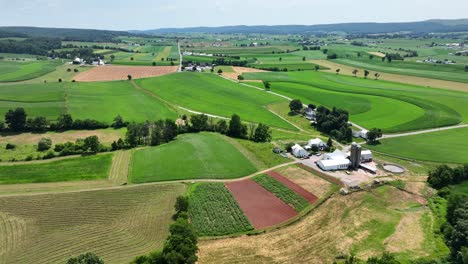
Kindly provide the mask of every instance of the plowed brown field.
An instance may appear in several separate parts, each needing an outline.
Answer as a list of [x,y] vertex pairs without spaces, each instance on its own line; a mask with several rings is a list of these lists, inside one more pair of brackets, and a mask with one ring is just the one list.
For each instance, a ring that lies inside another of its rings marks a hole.
[[261,229],[279,224],[297,215],[296,211],[274,195],[252,180],[251,179],[234,182],[226,183],[226,186],[237,201],[249,220],[256,229]]
[[76,76],[75,80],[81,82],[113,81],[118,80],[127,80],[129,74],[134,79],[145,78],[158,76],[165,75],[171,73],[176,72],[178,68],[177,66],[120,66],[114,65],[112,66],[97,66],[92,69],[82,73]]

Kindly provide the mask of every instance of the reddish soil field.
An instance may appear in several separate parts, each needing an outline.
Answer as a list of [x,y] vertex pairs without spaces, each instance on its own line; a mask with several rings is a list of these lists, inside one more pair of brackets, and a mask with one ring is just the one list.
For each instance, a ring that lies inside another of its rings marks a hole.
[[274,171],[269,171],[271,172],[267,172],[267,174],[283,184],[284,185],[295,192],[300,195],[312,204],[318,200],[318,197],[311,193],[295,183],[278,173]]
[[249,220],[256,229],[261,229],[279,224],[297,215],[297,212],[291,207],[284,203],[284,202],[252,180],[249,179],[235,182],[226,183],[226,186],[232,194]]
[[114,65],[110,66],[97,66],[90,70],[83,72],[76,76],[75,80],[79,82],[89,82],[106,81],[127,80],[127,76],[131,75],[133,79],[144,78],[159,76],[171,73],[176,72],[178,68],[177,66],[125,66]]

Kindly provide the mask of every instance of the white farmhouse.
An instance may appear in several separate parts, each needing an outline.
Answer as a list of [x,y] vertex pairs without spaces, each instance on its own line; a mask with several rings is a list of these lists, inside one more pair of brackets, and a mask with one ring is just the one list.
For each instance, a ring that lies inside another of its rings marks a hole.
[[320,150],[326,149],[327,145],[325,142],[318,138],[316,138],[308,141],[308,143],[305,147],[305,149],[313,149],[311,148],[315,146]]
[[296,144],[291,148],[292,150],[292,154],[297,158],[304,158],[309,156],[309,153],[303,148],[300,145]]

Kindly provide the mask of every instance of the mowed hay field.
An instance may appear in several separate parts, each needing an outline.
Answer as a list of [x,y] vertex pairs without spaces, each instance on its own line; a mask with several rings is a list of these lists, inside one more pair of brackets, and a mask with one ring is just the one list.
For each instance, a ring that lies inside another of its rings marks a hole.
[[132,160],[129,178],[130,182],[136,183],[162,181],[177,180],[202,179],[227,179],[240,177],[248,175],[257,171],[254,165],[238,150],[222,136],[214,133],[201,133],[197,134],[187,134],[179,136],[176,140],[167,144],[159,146],[135,151]]
[[436,162],[457,163],[463,164],[468,163],[468,128],[460,128],[409,136],[392,138],[380,140],[381,144],[377,145],[366,145],[370,149],[389,154],[410,159],[432,161]]
[[0,82],[15,82],[27,80],[39,77],[46,74],[54,71],[59,64],[57,62],[41,61],[30,61],[26,62],[10,61],[0,61]]
[[136,81],[139,86],[156,94],[160,97],[174,104],[185,107],[191,110],[227,117],[231,117],[235,113],[239,115],[243,121],[260,122],[272,126],[288,129],[295,130],[294,127],[267,110],[265,106],[274,103],[286,101],[286,99],[235,83],[224,79],[214,74],[186,73],[178,73],[155,78],[145,79]]
[[[442,241],[433,237],[431,227],[432,216],[429,209],[417,206],[417,197],[390,187],[381,187],[371,192],[359,192],[346,196],[334,195],[300,221],[279,230],[260,235],[204,241],[200,241],[199,263],[332,263],[335,256],[344,253],[356,252],[357,256],[363,258],[374,255],[380,255],[382,251],[387,250],[394,252],[399,249],[398,258],[403,259],[414,258],[420,256],[439,255],[446,254],[447,250]],[[415,221],[406,221],[407,218],[416,218]],[[403,220],[412,225],[400,224]],[[410,207],[414,209],[406,211]]]
[[144,78],[159,76],[175,72],[178,70],[177,66],[118,66],[120,65],[111,66],[99,66],[85,72],[81,73],[75,77],[75,80],[81,82],[91,82],[106,81],[123,80],[127,80],[129,74],[133,79]]
[[184,185],[180,184],[166,185],[142,186],[109,190],[77,192],[57,194],[4,197],[0,197],[0,263],[48,263],[65,263],[68,258],[87,252],[93,252],[103,258],[106,263],[128,263],[136,256],[145,254],[162,246],[167,236],[176,197],[185,191]]
[[462,92],[408,85],[378,80],[359,78],[320,72],[291,72],[287,73],[251,73],[245,74],[246,79],[256,80],[260,79],[272,82],[272,86],[278,85],[278,93],[283,93],[291,97],[301,99],[304,103],[315,102],[331,107],[343,108],[351,113],[351,121],[368,128],[377,127],[388,133],[417,130],[436,127],[454,125],[468,122],[468,109],[466,105],[468,101],[468,94]]
[[101,155],[75,158],[69,158],[58,160],[30,163],[26,164],[4,165],[0,166],[0,184],[34,183],[55,182],[89,180],[106,179],[109,175],[109,171],[112,160],[112,154],[105,154]]

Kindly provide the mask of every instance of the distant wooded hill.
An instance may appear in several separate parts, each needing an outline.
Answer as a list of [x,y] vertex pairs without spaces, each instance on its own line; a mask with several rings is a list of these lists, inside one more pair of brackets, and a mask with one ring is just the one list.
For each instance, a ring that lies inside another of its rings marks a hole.
[[28,27],[0,27],[0,37],[37,37],[58,38],[64,41],[74,41],[97,42],[108,42],[115,41],[116,37],[122,36],[135,35],[125,31],[94,30],[90,29],[79,29],[57,28],[50,28]]
[[350,34],[368,34],[391,33],[405,32],[421,34],[428,33],[461,32],[468,32],[468,19],[458,19],[456,20],[432,20],[417,22],[391,23],[348,23],[334,24],[312,25],[300,25],[252,26],[234,26],[212,27],[173,28],[164,28],[152,30],[138,31],[130,31],[134,33],[155,34],[178,33],[218,33],[222,34],[241,33],[288,34],[324,33],[333,32],[342,32]]

